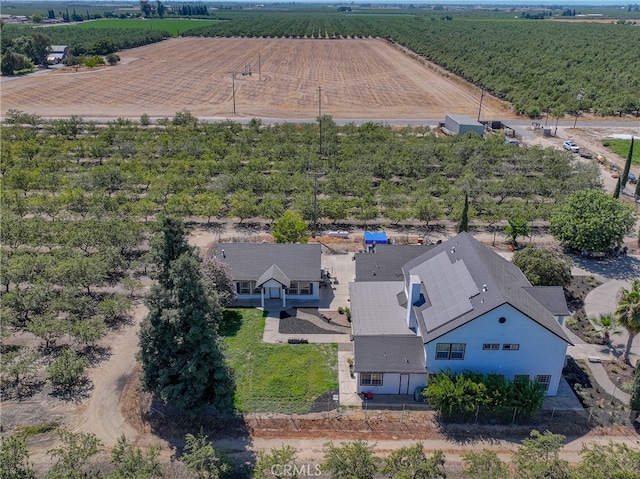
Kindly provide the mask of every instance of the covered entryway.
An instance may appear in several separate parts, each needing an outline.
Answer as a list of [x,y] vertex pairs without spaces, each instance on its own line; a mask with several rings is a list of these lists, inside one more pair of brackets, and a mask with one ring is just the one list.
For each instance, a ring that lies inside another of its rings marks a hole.
[[286,309],[286,292],[285,288],[289,288],[291,281],[282,271],[277,265],[274,264],[264,272],[258,279],[256,283],[257,287],[261,288],[261,305],[264,310],[264,303],[265,299],[278,299],[282,298],[282,307]]

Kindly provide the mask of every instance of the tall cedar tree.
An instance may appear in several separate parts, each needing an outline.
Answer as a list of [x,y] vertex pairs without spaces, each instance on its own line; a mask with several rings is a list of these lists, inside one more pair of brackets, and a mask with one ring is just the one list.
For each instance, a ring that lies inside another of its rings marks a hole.
[[209,404],[219,409],[229,409],[233,395],[233,381],[221,351],[221,344],[217,336],[217,328],[222,312],[221,307],[205,290],[201,274],[200,259],[186,243],[182,223],[173,219],[163,219],[162,229],[153,245],[153,256],[157,261],[158,283],[152,287],[146,299],[149,314],[142,323],[139,335],[140,343],[139,359],[142,363],[142,381],[145,389],[152,392],[160,399],[188,412]]
[[625,187],[628,180],[632,160],[634,144],[634,136],[632,135],[630,146],[624,169],[620,180],[621,186],[621,191]]
[[630,406],[631,410],[638,412],[640,412],[640,361],[638,361],[636,365],[635,372],[634,376],[633,389],[631,397]]

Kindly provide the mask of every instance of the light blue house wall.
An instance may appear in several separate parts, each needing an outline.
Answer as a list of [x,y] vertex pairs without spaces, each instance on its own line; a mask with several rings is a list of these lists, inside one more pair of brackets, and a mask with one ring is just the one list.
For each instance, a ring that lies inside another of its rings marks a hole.
[[[551,380],[546,394],[551,396],[556,395],[566,354],[567,343],[562,339],[509,305],[505,304],[430,342],[425,345],[427,368],[430,374],[449,369],[455,373],[465,370],[502,374],[507,379],[513,380],[515,375],[529,375],[529,379],[535,379],[539,375],[551,375]],[[460,360],[448,359],[436,359],[436,346],[439,343],[447,344],[460,343],[466,344],[464,358]],[[483,344],[499,344],[499,350],[483,350]],[[503,344],[519,344],[519,350],[503,350]],[[498,321],[501,317],[507,318],[503,324]]]
[[413,395],[415,388],[427,385],[427,374],[408,373],[404,374],[394,373],[383,373],[383,385],[361,385],[360,374],[356,372],[357,388],[357,393],[364,393],[371,392],[375,395],[380,394],[406,394]]

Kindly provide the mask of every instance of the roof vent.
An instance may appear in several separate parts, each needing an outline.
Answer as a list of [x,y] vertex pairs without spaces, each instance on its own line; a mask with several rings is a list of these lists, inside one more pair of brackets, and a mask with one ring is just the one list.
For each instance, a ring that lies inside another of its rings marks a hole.
[[482,290],[483,292],[487,292],[488,290],[488,288],[486,284],[484,284]]
[[224,249],[221,250],[222,256],[224,258],[226,258],[226,254]]
[[506,318],[504,317],[500,317],[498,320],[500,324],[504,324],[506,322]]
[[455,247],[452,247],[451,250],[451,254],[454,254],[456,252]]

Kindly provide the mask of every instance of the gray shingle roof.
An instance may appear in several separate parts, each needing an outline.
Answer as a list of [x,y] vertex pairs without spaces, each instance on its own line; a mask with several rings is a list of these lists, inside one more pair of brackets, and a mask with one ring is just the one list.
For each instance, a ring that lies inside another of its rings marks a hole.
[[402,267],[405,263],[431,249],[433,245],[398,245],[378,244],[375,249],[376,253],[356,253],[354,257],[356,265],[356,273],[355,282],[370,281],[397,281],[402,279]]
[[375,282],[349,283],[349,289],[352,306],[352,328],[354,336],[363,335],[406,335],[413,334],[406,324],[406,309],[399,304],[398,293],[404,289],[403,281],[395,281],[391,282]]
[[287,278],[293,281],[320,281],[321,271],[321,244],[281,244],[259,243],[218,243],[215,249],[215,254],[220,260],[228,265],[231,271],[232,278],[237,281],[256,281],[275,264]]
[[553,314],[557,316],[565,316],[571,314],[567,305],[563,287],[559,286],[533,286],[522,288]]
[[425,307],[417,308],[418,318],[425,342],[429,342],[463,325],[481,315],[503,304],[508,303],[554,334],[571,345],[570,341],[551,312],[530,294],[526,289],[532,287],[524,275],[516,266],[480,243],[467,233],[460,233],[455,237],[437,246],[406,264],[402,269],[406,279],[411,274],[421,274],[420,278],[427,290],[440,279],[422,265],[444,252],[452,264],[462,260],[465,266],[479,290],[479,294],[469,298],[471,309],[443,323],[431,324]]
[[354,336],[354,372],[412,373],[425,373],[426,369],[423,344],[421,338],[415,336]]
[[275,263],[270,268],[261,275],[256,282],[256,286],[259,287],[268,281],[273,279],[287,288],[290,287],[291,280],[290,280]]

